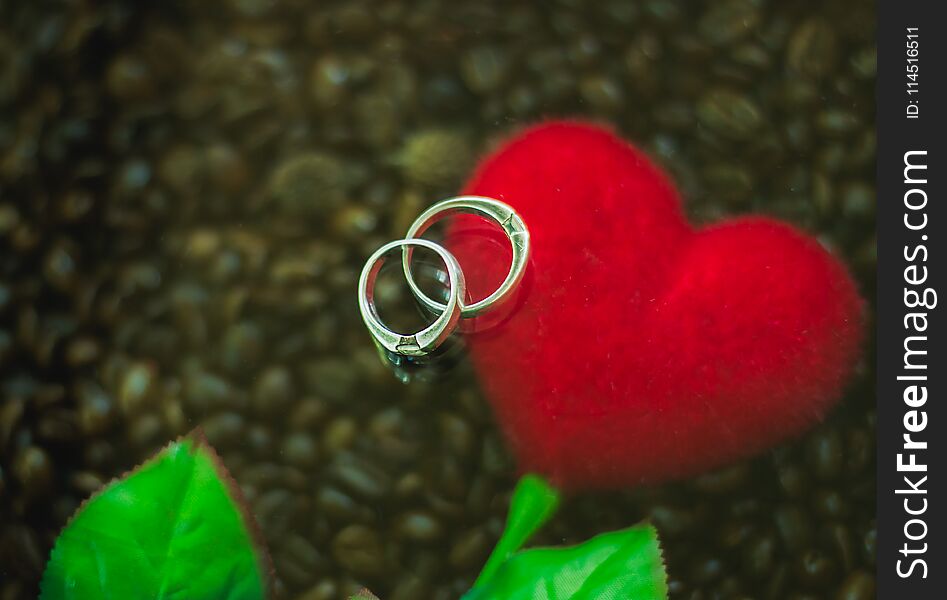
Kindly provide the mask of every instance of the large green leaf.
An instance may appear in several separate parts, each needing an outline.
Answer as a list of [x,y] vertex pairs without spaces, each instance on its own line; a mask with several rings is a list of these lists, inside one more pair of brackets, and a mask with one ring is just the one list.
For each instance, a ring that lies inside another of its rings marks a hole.
[[647,524],[623,530],[602,534],[580,545],[564,548],[543,548],[520,550],[523,544],[553,516],[559,504],[559,493],[543,479],[535,475],[527,475],[521,479],[514,492],[505,530],[472,589],[462,600],[665,600],[667,596],[666,576],[656,530]]
[[666,577],[656,531],[651,525],[643,525],[623,530],[601,534],[582,544],[566,548],[540,548],[521,551],[506,560],[489,582],[475,587],[462,600],[665,600],[667,596]]
[[108,485],[82,505],[58,537],[41,583],[41,600],[79,599],[152,600],[257,600],[269,596],[271,573],[262,545],[255,544],[254,525],[239,503],[239,493],[217,457],[199,432],[173,443],[126,476]]

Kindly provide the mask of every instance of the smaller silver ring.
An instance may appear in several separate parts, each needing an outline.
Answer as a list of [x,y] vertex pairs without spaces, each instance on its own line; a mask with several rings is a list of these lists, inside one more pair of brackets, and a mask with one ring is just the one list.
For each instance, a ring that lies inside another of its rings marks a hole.
[[[455,257],[446,248],[428,240],[420,239],[405,239],[390,242],[378,249],[366,262],[360,275],[358,291],[360,311],[365,324],[377,344],[392,352],[406,356],[426,356],[438,347],[456,328],[461,316],[466,289],[463,273]],[[419,246],[435,251],[444,262],[447,270],[449,289],[447,303],[442,305],[439,316],[429,325],[420,331],[408,335],[395,332],[384,326],[377,312],[374,301],[374,287],[379,272],[385,261],[384,255],[395,248]]]
[[[433,205],[421,214],[409,228],[405,239],[416,239],[439,219],[458,213],[470,213],[486,217],[496,222],[507,236],[512,247],[512,259],[510,269],[505,279],[493,293],[478,301],[461,308],[461,316],[465,318],[475,317],[509,298],[523,277],[530,253],[530,236],[525,224],[521,217],[508,205],[495,199],[478,196],[461,196],[441,201]],[[447,306],[427,296],[420,288],[416,282],[411,271],[412,248],[406,245],[403,250],[402,263],[406,279],[415,298],[431,310],[437,312],[445,311]]]

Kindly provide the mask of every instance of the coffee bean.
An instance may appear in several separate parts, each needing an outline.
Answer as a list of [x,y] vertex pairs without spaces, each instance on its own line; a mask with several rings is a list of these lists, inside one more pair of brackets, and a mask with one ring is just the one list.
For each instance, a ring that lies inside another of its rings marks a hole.
[[773,536],[766,534],[761,534],[750,540],[744,549],[743,560],[744,571],[751,577],[755,579],[761,579],[770,574],[773,569],[775,557],[777,550],[776,542]]
[[333,486],[322,487],[316,492],[315,501],[316,507],[332,519],[340,522],[367,521],[373,519],[373,512],[367,507],[359,504],[354,498]]
[[732,90],[723,88],[719,88],[710,91],[699,100],[697,107],[697,114],[699,121],[710,130],[725,137],[738,140],[746,139],[755,133],[762,124],[763,118],[757,105],[748,97]]
[[114,423],[117,417],[116,407],[111,397],[99,386],[92,382],[86,381],[78,385],[75,391],[79,408],[78,413],[78,420],[80,428],[85,435],[91,436],[103,433]]
[[218,449],[226,449],[242,443],[245,429],[243,417],[239,414],[234,412],[223,412],[208,418],[204,420],[203,425],[204,432],[211,444]]
[[386,560],[381,540],[377,532],[367,527],[360,525],[350,525],[339,531],[332,542],[332,551],[334,556],[343,567],[360,576],[377,576],[381,574],[387,569]]
[[364,498],[376,500],[385,496],[391,488],[392,482],[385,472],[363,461],[348,455],[340,455],[328,468],[329,475],[344,487],[353,493]]
[[452,567],[459,570],[466,569],[481,563],[488,553],[490,545],[490,536],[481,528],[474,528],[460,534],[452,544],[449,555],[448,560]]
[[830,429],[810,437],[807,447],[807,460],[818,477],[824,481],[830,481],[837,477],[841,470],[844,458],[842,441],[838,432]]
[[35,446],[28,446],[17,453],[13,461],[13,473],[28,496],[34,497],[42,495],[49,491],[53,483],[53,467],[50,457],[43,448]]
[[726,564],[721,560],[715,557],[705,556],[692,563],[690,574],[690,579],[697,585],[705,586],[713,582],[722,576],[726,568]]
[[305,433],[299,432],[288,434],[284,440],[281,449],[281,456],[288,463],[301,468],[309,468],[315,465],[318,460],[318,447],[313,437]]
[[809,544],[812,537],[812,530],[808,516],[802,509],[794,505],[785,505],[778,508],[773,516],[784,547],[791,552],[797,551]]
[[827,518],[838,519],[846,517],[849,512],[849,504],[840,492],[833,490],[818,490],[813,496],[813,505],[817,513]]
[[835,597],[838,600],[867,600],[875,597],[875,583],[874,576],[864,571],[855,571],[847,577],[838,591]]
[[403,539],[415,542],[433,542],[440,538],[444,533],[443,527],[435,516],[423,511],[411,511],[402,514],[395,518],[394,525],[395,535]]
[[790,39],[787,54],[787,65],[791,70],[800,75],[817,79],[827,76],[835,68],[837,59],[837,43],[835,31],[831,25],[823,19],[817,17],[808,20],[799,26],[793,33]]
[[797,580],[805,586],[811,589],[821,589],[833,579],[837,570],[837,563],[830,557],[817,549],[810,549],[800,554],[795,571]]
[[468,51],[461,59],[461,73],[465,82],[471,90],[477,93],[484,93],[493,91],[503,84],[509,72],[510,62],[508,55],[503,49],[495,46],[479,46]]
[[408,575],[401,578],[394,586],[390,598],[392,600],[413,600],[419,598],[427,598],[431,596],[430,584],[423,578],[413,575]]
[[281,416],[291,407],[294,400],[295,392],[290,372],[285,367],[276,366],[265,369],[254,386],[254,392],[252,398],[252,405],[256,413],[262,416],[272,417]]
[[809,487],[809,477],[806,472],[796,465],[787,465],[779,470],[778,475],[782,490],[788,497],[800,497],[808,491]]
[[339,592],[337,585],[333,580],[325,579],[304,592],[299,596],[299,600],[332,600],[338,597]]

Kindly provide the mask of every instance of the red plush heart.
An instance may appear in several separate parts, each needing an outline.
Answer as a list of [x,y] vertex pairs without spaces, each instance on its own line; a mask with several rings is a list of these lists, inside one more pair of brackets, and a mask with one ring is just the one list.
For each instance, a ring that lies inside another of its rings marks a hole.
[[[859,352],[864,305],[844,267],[811,238],[782,223],[757,216],[696,229],[685,220],[674,187],[642,153],[602,128],[576,123],[550,123],[527,130],[486,159],[466,187],[465,193],[499,198],[518,210],[532,233],[533,253],[518,307],[505,324],[468,338],[478,375],[523,470],[540,472],[564,488],[615,488],[685,476],[761,451],[817,422],[837,398]],[[487,224],[470,217],[453,225],[448,242],[462,263],[473,297],[484,297],[504,278],[511,258],[462,233]]]

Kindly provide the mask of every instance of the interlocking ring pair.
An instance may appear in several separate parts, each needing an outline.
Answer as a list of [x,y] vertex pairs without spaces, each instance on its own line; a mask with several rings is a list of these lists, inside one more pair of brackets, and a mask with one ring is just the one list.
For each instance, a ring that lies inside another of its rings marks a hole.
[[[368,259],[360,275],[358,290],[360,311],[365,324],[379,348],[409,361],[429,356],[456,330],[460,319],[476,317],[509,299],[522,279],[529,258],[530,246],[529,233],[522,219],[511,207],[495,199],[477,196],[462,196],[438,202],[422,213],[410,227],[404,239],[393,241],[382,246]],[[453,254],[439,244],[420,237],[438,220],[457,213],[468,213],[483,216],[497,223],[507,236],[512,247],[512,261],[508,275],[496,290],[485,298],[465,306],[466,286],[463,271]],[[426,328],[411,334],[404,334],[393,331],[382,323],[374,302],[375,281],[385,261],[385,254],[402,247],[402,267],[411,292],[420,303],[438,316]],[[446,303],[441,303],[425,294],[416,282],[411,265],[414,247],[424,247],[436,252],[445,263],[448,287]]]

